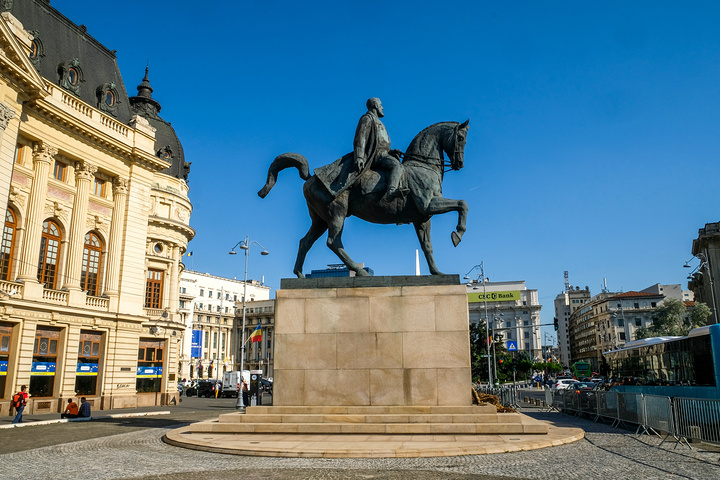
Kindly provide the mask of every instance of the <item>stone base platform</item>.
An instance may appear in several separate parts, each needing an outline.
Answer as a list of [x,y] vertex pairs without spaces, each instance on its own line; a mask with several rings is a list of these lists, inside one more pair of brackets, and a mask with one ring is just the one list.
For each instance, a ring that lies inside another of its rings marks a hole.
[[187,448],[216,452],[259,456],[353,458],[450,456],[473,454],[497,453],[541,448],[573,442],[585,437],[581,429],[557,428],[518,413],[497,413],[492,405],[466,407],[356,407],[348,406],[326,407],[247,407],[247,414],[224,414],[214,421],[196,423],[167,433],[165,439],[168,443]]

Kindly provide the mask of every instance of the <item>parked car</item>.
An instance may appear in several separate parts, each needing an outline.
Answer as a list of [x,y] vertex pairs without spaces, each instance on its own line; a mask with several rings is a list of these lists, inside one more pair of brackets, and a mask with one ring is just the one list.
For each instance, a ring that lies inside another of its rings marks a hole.
[[186,396],[190,397],[194,396],[201,397],[209,397],[214,396],[214,392],[215,384],[217,380],[201,380],[192,386],[187,388],[186,392]]
[[572,384],[578,383],[580,383],[573,379],[559,379],[552,387],[552,388],[557,390],[566,389],[570,388]]

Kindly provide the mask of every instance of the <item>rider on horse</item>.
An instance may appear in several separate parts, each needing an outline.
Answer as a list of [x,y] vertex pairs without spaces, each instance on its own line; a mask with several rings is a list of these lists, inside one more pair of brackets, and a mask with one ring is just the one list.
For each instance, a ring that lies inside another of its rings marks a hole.
[[399,160],[402,154],[400,150],[390,150],[390,140],[386,129],[380,118],[384,117],[383,107],[379,98],[374,97],[367,100],[368,111],[359,120],[353,143],[354,147],[353,152],[344,156],[332,164],[318,168],[314,172],[332,195],[336,197],[345,190],[353,185],[370,168],[387,171],[388,175],[386,194],[389,200],[403,195],[407,192],[399,188],[403,172],[403,167]]
[[380,99],[376,97],[371,97],[366,104],[369,111],[360,118],[356,131],[354,141],[354,164],[357,172],[363,173],[366,167],[375,167],[389,172],[386,194],[389,199],[404,195],[399,189],[399,184],[404,170],[399,160],[402,153],[400,150],[391,150],[389,137],[386,129],[380,118],[384,117],[384,111]]

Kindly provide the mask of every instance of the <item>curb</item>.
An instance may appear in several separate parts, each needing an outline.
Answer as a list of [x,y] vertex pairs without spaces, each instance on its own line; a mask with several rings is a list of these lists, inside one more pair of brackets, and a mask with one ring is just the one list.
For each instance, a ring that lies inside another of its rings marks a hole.
[[139,417],[143,416],[166,415],[172,414],[170,411],[159,411],[157,412],[146,412],[130,413],[114,414],[98,417],[63,419],[57,419],[36,421],[30,422],[5,425],[1,425],[0,429],[4,429],[25,427],[41,425],[46,425],[73,422],[81,422],[95,420],[118,418]]

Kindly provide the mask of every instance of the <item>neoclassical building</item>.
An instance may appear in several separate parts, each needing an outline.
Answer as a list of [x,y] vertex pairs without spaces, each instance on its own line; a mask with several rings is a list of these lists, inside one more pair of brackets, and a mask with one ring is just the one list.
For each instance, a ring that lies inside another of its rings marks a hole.
[[473,280],[466,285],[468,296],[469,316],[470,322],[489,321],[488,325],[495,335],[502,335],[502,343],[507,346],[507,341],[513,341],[519,351],[525,351],[533,358],[542,359],[542,346],[540,330],[540,311],[543,307],[539,303],[537,289],[527,289],[524,281],[491,282],[487,280],[484,285],[481,281]]
[[153,98],[147,68],[134,96],[128,95],[113,52],[94,39],[84,26],[76,26],[43,0],[1,1],[0,6],[0,201],[7,208],[0,250],[0,414],[8,414],[11,394],[27,384],[30,392],[29,413],[58,412],[68,397],[86,396],[95,410],[168,403],[177,393],[176,385],[179,351],[185,330],[179,311],[179,280],[183,267],[181,259],[194,232],[188,221],[192,210],[186,180],[190,169],[173,128],[159,116],[161,105]]
[[[252,322],[258,312],[263,310],[259,306],[273,305],[274,300],[269,300],[271,288],[256,280],[248,280],[247,285],[241,280],[220,277],[206,273],[184,270],[180,276],[180,312],[187,320],[179,367],[179,378],[221,378],[224,371],[240,370],[240,347],[242,343],[242,325],[241,321],[243,293],[247,293],[246,306],[246,339],[249,335],[251,322],[254,329],[256,322]],[[248,370],[249,352],[257,350],[257,343],[247,343],[246,351],[245,370]]]

